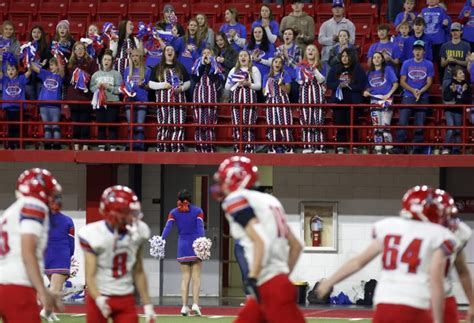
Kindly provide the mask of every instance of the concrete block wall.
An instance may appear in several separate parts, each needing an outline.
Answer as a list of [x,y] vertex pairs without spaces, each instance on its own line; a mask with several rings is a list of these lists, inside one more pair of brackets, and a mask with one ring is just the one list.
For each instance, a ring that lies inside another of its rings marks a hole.
[[[338,252],[314,252],[306,251],[301,257],[291,277],[295,281],[308,281],[312,287],[317,280],[329,276],[346,261],[364,249],[371,242],[371,230],[373,223],[388,216],[398,215],[401,198],[407,189],[415,185],[424,184],[435,186],[439,185],[439,170],[435,168],[395,168],[361,167],[356,168],[346,167],[274,167],[273,180],[274,195],[281,200],[289,216],[290,226],[297,235],[301,237],[301,225],[299,205],[300,201],[338,201]],[[376,259],[361,271],[335,287],[334,293],[345,292],[351,297],[355,296],[354,286],[360,286],[361,280],[366,281],[372,278],[377,279],[380,268],[380,257]]]

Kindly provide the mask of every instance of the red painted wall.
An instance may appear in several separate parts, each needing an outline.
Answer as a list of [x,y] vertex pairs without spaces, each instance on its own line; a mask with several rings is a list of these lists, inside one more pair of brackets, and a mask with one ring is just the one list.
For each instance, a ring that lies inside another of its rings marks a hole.
[[117,165],[104,164],[106,165],[87,165],[86,195],[86,223],[94,222],[102,219],[102,217],[99,213],[99,206],[101,194],[105,188],[117,184]]

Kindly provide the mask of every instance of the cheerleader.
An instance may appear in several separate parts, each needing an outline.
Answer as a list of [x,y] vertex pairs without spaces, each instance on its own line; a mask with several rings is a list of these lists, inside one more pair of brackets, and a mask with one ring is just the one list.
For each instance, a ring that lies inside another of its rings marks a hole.
[[[284,69],[283,57],[275,57],[272,62],[269,73],[263,77],[263,81],[264,87],[263,91],[266,98],[266,103],[270,105],[273,104],[289,104],[288,92],[290,91],[291,77]],[[266,109],[266,119],[268,125],[292,125],[292,117],[291,108],[287,107],[275,107],[271,106]],[[268,128],[267,133],[267,139],[271,142],[281,141],[289,143],[293,142],[292,130],[289,128]],[[293,153],[293,149],[290,144],[284,148],[285,153]],[[276,153],[276,145],[271,145],[267,153]]]
[[[65,282],[70,276],[71,259],[75,251],[75,229],[73,220],[68,216],[62,213],[60,209],[62,205],[61,196],[56,196],[51,206],[49,220],[49,227],[47,248],[44,253],[44,271],[50,282],[50,289],[52,293],[61,294]],[[45,319],[49,322],[54,321],[59,321],[54,312],[48,316],[44,307],[40,313],[41,317]]]
[[[315,45],[311,45],[306,46],[303,59],[297,66],[297,81],[300,85],[299,103],[317,105],[325,103],[325,99],[324,95],[326,89],[324,84],[325,78],[319,70],[320,66],[319,53]],[[314,153],[320,154],[325,152],[323,145],[316,146],[308,143],[320,142],[324,142],[324,136],[321,129],[304,127],[302,130],[302,139],[305,143],[303,149],[303,154]],[[320,107],[302,107],[300,111],[300,121],[301,125],[324,125],[324,110]]]
[[[370,70],[367,74],[368,83],[369,87],[363,92],[363,97],[370,97],[371,104],[379,104],[381,107],[371,107],[370,112],[373,126],[390,126],[393,112],[390,106],[392,101],[392,97],[398,86],[398,79],[392,67],[387,66],[386,62],[382,53],[376,51],[371,58]],[[375,152],[378,154],[382,154],[382,147],[381,143],[392,143],[392,137],[390,129],[376,128],[374,132],[374,140],[378,145],[375,146]],[[386,145],[385,147],[387,155],[391,153],[393,148],[391,145]]]
[[139,48],[139,42],[137,38],[132,35],[134,28],[133,23],[129,20],[124,20],[120,22],[118,27],[119,33],[118,41],[112,40],[110,42],[110,49],[112,50],[115,60],[114,69],[118,71],[122,75],[124,70],[128,65],[128,58],[131,50]]
[[[148,102],[148,83],[150,79],[151,70],[146,65],[142,50],[135,49],[131,51],[130,58],[130,64],[125,70],[123,76],[124,85],[129,88],[133,92],[133,96],[129,96],[126,100],[136,102]],[[125,106],[125,111],[127,120],[129,123],[133,121],[136,125],[133,130],[133,140],[145,140],[145,135],[144,128],[142,125],[145,121],[147,110],[147,106],[142,104],[136,104],[133,108],[133,117],[131,114],[132,112],[129,104]],[[134,150],[144,151],[145,147],[144,143],[134,143]]]
[[[166,240],[175,222],[178,229],[177,254],[177,260],[180,264],[182,275],[181,290],[182,304],[181,315],[186,316],[192,312],[196,315],[201,316],[201,312],[199,306],[199,296],[201,277],[202,260],[195,253],[193,247],[193,242],[198,238],[205,236],[204,225],[204,214],[202,209],[192,204],[192,197],[189,191],[183,190],[178,193],[177,208],[172,209],[169,214],[165,227],[162,233],[162,239]],[[193,305],[190,312],[188,305],[189,285],[192,278]]]
[[[185,91],[189,90],[190,84],[189,75],[182,64],[177,61],[176,52],[172,46],[165,46],[163,57],[159,64],[154,68],[151,74],[151,79],[149,83],[149,88],[156,91],[156,101],[160,103],[171,102],[186,102]],[[184,127],[178,126],[169,127],[165,124],[184,124],[186,116],[186,107],[174,105],[170,106],[162,105],[157,108],[157,117],[158,125],[157,139],[159,142],[157,146],[157,152],[164,152],[168,151],[177,152],[184,152],[184,144],[178,143],[169,144],[162,141],[169,141],[169,140],[182,142],[185,137]]]
[[[233,129],[233,141],[238,142],[242,140],[245,143],[243,148],[245,153],[254,153],[255,147],[250,142],[254,141],[254,128],[242,128],[242,139],[240,133],[241,129],[238,126],[242,124],[247,125],[255,125],[257,117],[256,108],[252,106],[257,100],[256,91],[261,90],[261,75],[257,67],[253,66],[250,55],[248,51],[242,50],[239,54],[237,64],[229,73],[225,88],[231,92],[231,102],[239,104],[242,103],[247,103],[251,106],[246,106],[241,109],[239,105],[232,108],[232,123],[235,127]],[[241,152],[240,144],[236,143],[233,148],[235,152]],[[241,121],[241,111],[243,119]]]
[[[213,54],[212,49],[207,48],[202,51],[202,57],[197,60],[193,67],[193,78],[196,84],[193,93],[193,102],[200,103],[216,103],[218,98],[218,89],[222,83],[224,76]],[[194,108],[194,123],[201,125],[196,128],[195,135],[196,147],[195,152],[216,152],[216,148],[214,144],[203,144],[203,142],[216,140],[214,127],[202,127],[202,125],[215,125],[217,122],[217,113],[216,106],[198,106]]]

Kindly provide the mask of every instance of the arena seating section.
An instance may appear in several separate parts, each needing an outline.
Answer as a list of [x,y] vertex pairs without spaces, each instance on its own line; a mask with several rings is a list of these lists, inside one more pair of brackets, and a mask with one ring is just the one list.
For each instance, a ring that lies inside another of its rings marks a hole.
[[[131,20],[136,26],[139,21],[147,22],[156,22],[162,18],[163,6],[168,3],[172,4],[181,24],[186,25],[186,20],[201,12],[208,17],[209,24],[217,31],[223,22],[225,8],[236,7],[239,13],[239,22],[245,24],[249,33],[251,23],[258,18],[261,2],[252,0],[215,0],[211,2],[197,0],[177,1],[141,0],[137,2],[130,0],[114,0],[102,1],[80,0],[76,1],[42,0],[17,1],[13,0],[0,0],[0,15],[3,20],[9,19],[15,24],[17,37],[21,41],[25,41],[32,26],[40,23],[49,35],[53,35],[57,22],[62,19],[68,19],[71,25],[70,32],[76,40],[83,36],[89,23],[96,22],[100,28],[102,23],[108,21],[118,25],[119,21],[126,18]],[[376,26],[381,23],[386,23],[387,0],[379,5],[370,3],[352,3],[346,0],[345,5],[346,16],[353,21],[356,27],[356,41],[363,67],[367,68],[366,55],[370,45],[377,41]],[[332,3],[305,4],[304,10],[314,18],[316,39],[321,24],[332,16]],[[455,22],[464,4],[465,0],[448,0],[447,6],[449,14]],[[278,22],[291,11],[291,5],[268,4]],[[427,126],[444,126],[443,110],[435,109],[433,115],[427,119]],[[430,91],[431,103],[441,103],[440,79],[436,77]],[[427,142],[443,142],[445,130],[432,129],[427,132]],[[26,137],[42,138],[43,127],[39,125],[29,125]],[[224,107],[219,114],[219,124],[230,124],[230,110]],[[231,127],[218,129],[218,139],[231,141]],[[371,141],[372,130],[360,131],[360,136],[355,141]],[[156,127],[146,127],[147,139],[155,139]],[[119,137],[127,139],[126,121],[124,117]],[[327,141],[335,141],[335,129],[327,129]],[[70,138],[72,127],[62,127],[64,138]],[[257,132],[257,140],[264,140],[265,128],[259,128]],[[258,124],[265,124],[264,111],[260,109]],[[36,112],[26,118],[32,121],[41,121]],[[362,121],[362,125],[371,126],[368,113]],[[426,5],[424,1],[417,1],[417,13]],[[186,140],[193,140],[193,128],[187,131]],[[331,110],[329,108],[325,123],[331,125]],[[466,142],[472,143],[474,139],[470,131]],[[5,137],[5,129],[0,128],[0,137]],[[148,121],[152,123],[157,121],[151,114]],[[299,131],[295,131],[296,140],[300,140]],[[188,122],[192,123],[191,111],[189,111]],[[397,114],[395,114],[392,125],[396,124]],[[396,102],[400,102],[400,97],[396,97]],[[394,30],[392,25],[392,35]]]

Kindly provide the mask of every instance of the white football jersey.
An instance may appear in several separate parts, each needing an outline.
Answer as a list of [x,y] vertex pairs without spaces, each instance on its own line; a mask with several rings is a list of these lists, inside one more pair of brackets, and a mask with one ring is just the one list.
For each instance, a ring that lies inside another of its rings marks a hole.
[[130,234],[126,233],[116,235],[105,220],[89,223],[79,231],[79,235],[81,246],[85,252],[89,252],[94,253],[97,257],[97,261],[96,284],[101,294],[106,296],[131,294],[134,290],[132,271],[137,259],[137,253],[142,244],[147,241],[150,235],[150,230],[147,224],[138,220],[138,239],[133,240]]
[[242,226],[236,221],[235,217],[239,212],[246,211],[253,212],[259,223],[256,229],[265,243],[265,253],[260,274],[257,280],[258,285],[262,284],[279,274],[285,273],[289,273],[288,261],[289,245],[287,240],[289,229],[286,222],[286,214],[283,207],[276,197],[271,195],[252,190],[243,189],[234,192],[227,196],[223,202],[222,206],[230,225],[230,232],[233,238],[238,240],[244,249],[245,255],[250,268],[253,262],[253,243]]
[[457,242],[453,233],[443,226],[432,223],[405,219],[401,217],[393,217],[376,222],[373,229],[374,238],[378,240],[383,245],[382,262],[382,269],[379,281],[377,285],[374,297],[374,304],[384,303],[391,304],[400,304],[423,309],[429,309],[430,302],[429,272],[433,253],[440,247],[448,257],[457,249]]
[[447,275],[445,281],[445,292],[447,297],[454,296],[453,288],[454,274],[454,262],[456,258],[458,253],[462,252],[462,251],[466,245],[472,234],[472,230],[468,225],[463,222],[458,222],[454,234],[458,240],[458,247],[455,253],[452,254],[448,259],[448,266]]
[[49,210],[45,203],[33,197],[20,197],[4,212],[0,218],[0,284],[9,284],[27,286],[32,286],[27,274],[25,266],[23,262],[22,255],[21,234],[33,234],[38,237],[36,249],[36,256],[38,260],[41,272],[44,269],[43,256],[47,241],[49,222]]

